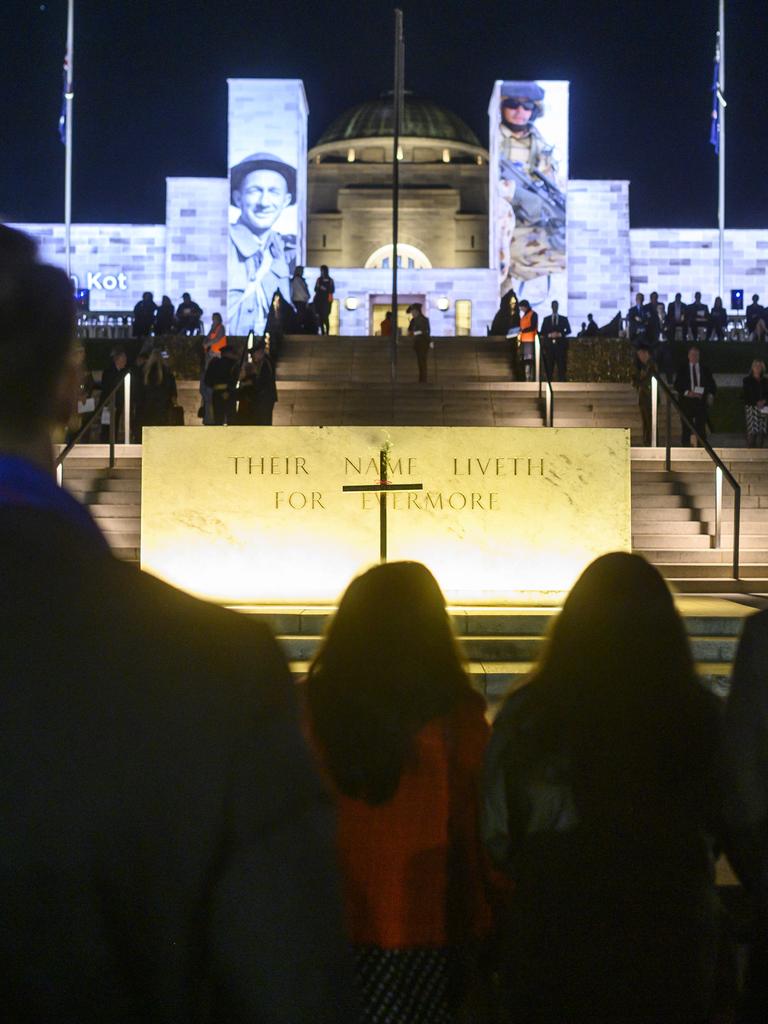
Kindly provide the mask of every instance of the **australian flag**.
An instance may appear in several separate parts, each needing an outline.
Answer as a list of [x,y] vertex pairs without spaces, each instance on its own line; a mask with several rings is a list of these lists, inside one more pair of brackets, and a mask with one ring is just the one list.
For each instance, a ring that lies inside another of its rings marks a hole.
[[710,136],[710,143],[715,150],[715,154],[719,154],[720,146],[720,91],[719,87],[720,65],[720,54],[719,33],[715,52],[712,91],[712,106]]
[[62,144],[66,144],[67,101],[68,81],[68,52],[64,58],[63,73],[61,111],[58,123],[58,130],[60,139]]

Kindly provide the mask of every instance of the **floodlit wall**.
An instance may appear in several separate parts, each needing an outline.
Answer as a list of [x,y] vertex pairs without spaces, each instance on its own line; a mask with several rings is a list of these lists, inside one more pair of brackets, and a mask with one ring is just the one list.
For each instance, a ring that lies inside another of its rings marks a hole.
[[[694,292],[700,290],[704,302],[710,306],[718,291],[718,233],[716,229],[665,229],[632,229],[630,233],[631,263],[631,293],[658,291],[660,299],[666,303],[679,291],[685,301],[692,301]],[[743,288],[747,305],[753,293],[758,293],[764,303],[768,297],[768,229],[740,230],[733,229],[725,232],[725,287],[724,304],[729,305],[731,289]]]
[[285,298],[289,297],[289,281],[295,266],[304,262],[306,253],[307,164],[307,104],[302,81],[287,79],[229,79],[228,158],[230,194],[227,270],[227,323],[232,334],[263,333],[273,293],[279,288]]
[[[96,312],[132,310],[144,291],[162,292],[165,278],[166,225],[101,225],[73,224],[71,230],[71,269],[78,288],[90,288],[90,308]],[[39,244],[41,260],[63,268],[67,265],[63,224],[30,224],[18,223],[9,225],[33,236]]]
[[609,322],[619,310],[626,310],[629,303],[630,275],[629,185],[628,181],[595,181],[573,180],[568,182],[568,299],[566,309],[575,334],[590,311],[599,325]]
[[163,293],[169,295],[176,305],[184,291],[188,291],[203,309],[206,320],[214,310],[224,313],[226,305],[226,264],[228,185],[227,179],[179,178],[167,178],[166,207],[167,244]]

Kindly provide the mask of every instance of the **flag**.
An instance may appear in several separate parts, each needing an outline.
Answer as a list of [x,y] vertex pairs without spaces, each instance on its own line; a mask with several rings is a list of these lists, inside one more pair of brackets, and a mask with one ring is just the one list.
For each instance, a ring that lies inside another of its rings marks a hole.
[[720,47],[719,34],[718,32],[714,61],[712,92],[712,106],[710,136],[710,143],[715,150],[715,154],[719,154],[720,146],[720,91],[719,87],[720,67]]
[[68,53],[66,53],[64,58],[63,73],[61,111],[58,123],[58,133],[62,144],[66,144],[67,103],[68,85]]

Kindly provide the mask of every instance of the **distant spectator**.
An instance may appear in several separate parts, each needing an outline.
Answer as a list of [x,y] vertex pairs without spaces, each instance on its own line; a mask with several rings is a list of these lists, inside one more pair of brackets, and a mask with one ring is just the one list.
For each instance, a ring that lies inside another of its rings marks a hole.
[[156,315],[155,326],[155,334],[158,336],[168,335],[172,332],[174,324],[175,316],[173,304],[168,296],[164,295],[162,299]]
[[513,289],[509,289],[501,299],[500,306],[493,319],[490,330],[490,336],[509,337],[519,325],[519,311],[517,297]]
[[693,342],[699,341],[699,332],[705,332],[708,325],[709,317],[709,310],[705,303],[701,302],[701,293],[697,291],[694,296],[694,301],[686,307],[686,326]]
[[558,381],[563,382],[567,380],[568,335],[572,332],[568,318],[559,313],[559,303],[554,299],[551,304],[551,315],[544,317],[540,330],[540,337],[542,341],[542,350],[548,362],[550,377],[554,378],[554,372],[556,369]]
[[703,1024],[711,1019],[720,916],[713,879],[714,776],[719,717],[717,702],[698,682],[685,629],[667,585],[656,568],[637,555],[614,553],[596,559],[577,580],[555,622],[539,662],[524,686],[513,691],[496,716],[486,762],[483,830],[490,854],[513,881],[514,889],[495,944],[507,1002],[500,1020],[530,1024]]
[[177,330],[181,333],[189,335],[194,334],[199,332],[201,325],[201,319],[203,311],[199,305],[191,299],[190,293],[185,292],[182,297],[182,301],[176,311]]
[[718,341],[724,341],[727,335],[728,319],[728,315],[726,310],[723,305],[722,298],[718,296],[715,299],[712,308],[709,313],[706,340],[710,341],[714,335]]
[[239,370],[239,359],[228,345],[219,352],[211,352],[211,358],[204,376],[204,384],[211,389],[211,396],[214,426],[231,425],[235,423],[236,410],[237,377]]
[[303,266],[296,265],[290,284],[290,299],[293,306],[300,315],[305,311],[310,300],[310,295],[307,283],[303,275],[304,271]]
[[649,447],[652,443],[652,381],[657,372],[657,367],[653,359],[648,345],[642,342],[637,348],[633,384],[638,392],[638,402],[642,419],[643,439],[643,444]]
[[222,317],[220,312],[213,312],[211,320],[211,325],[204,344],[209,347],[211,351],[220,352],[227,344],[227,340],[225,328],[223,324]]
[[277,401],[277,392],[274,371],[270,360],[266,353],[265,343],[261,340],[250,352],[240,374],[240,385],[237,393],[238,403],[236,422],[240,425],[272,425],[274,405]]
[[664,303],[659,301],[658,292],[654,291],[650,293],[650,300],[644,307],[647,313],[646,340],[653,349],[660,340],[664,321],[665,313]]
[[[700,363],[700,349],[694,344],[689,347],[687,363],[680,369],[675,379],[674,388],[678,394],[683,413],[704,438],[706,436],[707,412],[714,399],[717,389],[712,372]],[[681,420],[681,445],[686,448],[691,445],[691,429]],[[698,442],[694,438],[694,446]]]
[[[490,928],[490,903],[478,828],[479,778],[488,733],[483,700],[472,688],[454,638],[442,595],[432,575],[420,563],[396,562],[374,567],[350,584],[310,668],[306,685],[309,728],[337,804],[339,854],[350,939],[354,950],[363,1021],[397,1024],[448,1024],[455,1021],[473,973],[473,960]],[[381,650],[373,659],[366,640],[375,634]],[[485,1016],[463,1018],[479,1024]]]
[[149,336],[155,325],[155,318],[158,311],[158,306],[153,302],[153,293],[148,291],[143,293],[142,299],[135,305],[134,310],[133,335],[136,337],[145,337]]
[[763,447],[765,438],[768,433],[768,380],[765,375],[766,371],[764,362],[760,360],[754,360],[751,365],[750,374],[743,379],[743,397],[745,405],[746,427],[746,438],[748,447]]
[[682,294],[679,292],[675,294],[674,301],[668,305],[665,321],[665,328],[667,340],[670,342],[677,340],[678,332],[681,340],[685,340],[686,324],[686,307],[682,300]]
[[525,380],[532,381],[535,376],[534,370],[535,358],[535,343],[538,332],[538,315],[531,307],[529,301],[524,299],[519,302],[520,320],[520,327],[519,340]]
[[416,302],[408,306],[407,313],[412,316],[408,328],[408,334],[414,338],[414,349],[416,354],[418,367],[418,378],[420,383],[427,383],[428,355],[430,345],[431,327],[429,319],[423,313],[421,303]]
[[267,351],[273,367],[276,371],[279,359],[281,355],[283,342],[286,332],[286,321],[290,318],[291,308],[289,304],[283,301],[281,290],[277,289],[272,297],[266,324],[265,339],[267,346]]
[[202,343],[200,354],[200,377],[199,390],[202,402],[197,415],[203,419],[203,425],[215,425],[213,406],[213,389],[205,381],[206,373],[214,354],[219,354],[227,345],[227,339],[220,312],[213,312],[212,317],[211,328]]
[[329,319],[333,301],[335,288],[334,282],[326,265],[322,265],[320,269],[320,275],[315,282],[313,303],[315,312],[319,320],[322,334],[328,335],[330,331]]
[[636,345],[645,340],[648,322],[648,313],[644,304],[644,295],[641,293],[636,293],[635,305],[630,308],[627,315],[628,332],[630,341]]
[[174,375],[165,363],[160,348],[154,348],[148,358],[143,368],[140,395],[137,411],[139,428],[154,426],[166,426],[171,424],[171,410],[177,399],[177,389]]
[[767,329],[767,320],[765,308],[759,303],[759,295],[756,294],[752,296],[752,303],[746,308],[745,315],[747,329],[751,340],[764,341],[766,337]]
[[[109,363],[102,373],[100,388],[100,400],[106,397],[119,382],[124,375],[128,364],[127,354],[122,345],[112,347]],[[115,438],[119,440],[119,433],[122,428],[124,410],[125,394],[123,387],[119,387],[115,394]],[[101,413],[101,443],[108,443],[110,434],[110,411],[108,405]]]
[[380,335],[383,337],[391,337],[393,328],[392,314],[390,310],[386,311],[383,319],[380,324]]
[[585,336],[590,337],[597,336],[599,332],[598,326],[594,320],[592,313],[587,313],[587,322],[584,331]]

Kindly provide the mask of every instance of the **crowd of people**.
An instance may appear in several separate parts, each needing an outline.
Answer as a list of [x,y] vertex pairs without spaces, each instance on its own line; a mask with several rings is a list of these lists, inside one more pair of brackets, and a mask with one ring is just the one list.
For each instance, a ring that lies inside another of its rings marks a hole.
[[[4,726],[0,757],[0,801],[4,810],[0,904],[4,1010],[13,1021],[259,1021],[277,1024],[456,1024],[500,1020],[544,1024],[702,1024],[723,1019],[762,1022],[768,1014],[768,611],[747,619],[724,714],[696,677],[686,629],[662,576],[639,556],[615,552],[593,561],[571,590],[529,677],[505,699],[491,730],[454,636],[443,596],[429,570],[415,562],[378,565],[350,583],[297,692],[275,638],[251,618],[200,602],[116,559],[86,510],[54,482],[50,432],[73,412],[79,389],[71,286],[63,272],[40,263],[27,236],[0,227],[0,640]],[[734,945],[714,882],[714,859],[725,851],[752,904],[747,980],[739,987]],[[162,387],[163,364],[152,351],[142,373]],[[17,324],[24,314],[25,345],[18,345]]]
[[134,337],[144,338],[153,335],[158,337],[174,333],[191,336],[201,332],[203,309],[193,300],[188,292],[183,292],[182,301],[175,309],[170,298],[164,295],[159,306],[155,303],[152,291],[146,291],[134,308],[133,319],[133,331]]
[[[311,299],[309,289],[302,266],[296,266],[290,281],[290,294],[284,296],[278,288],[272,297],[270,316],[274,323],[275,299],[280,309],[280,323],[283,333],[300,334],[330,334],[330,316],[334,298],[335,285],[327,266],[322,266],[314,285],[314,293]],[[181,302],[175,309],[170,298],[164,295],[159,306],[155,301],[152,291],[146,291],[133,310],[133,337],[145,338],[151,336],[159,337],[170,334],[197,335],[202,332],[204,309],[184,291]],[[215,312],[211,319],[217,318],[221,326],[221,314]]]

